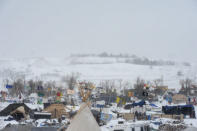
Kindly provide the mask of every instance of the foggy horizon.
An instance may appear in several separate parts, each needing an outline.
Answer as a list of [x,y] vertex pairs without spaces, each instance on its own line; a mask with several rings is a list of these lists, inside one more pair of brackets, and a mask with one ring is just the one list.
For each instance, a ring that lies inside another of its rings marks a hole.
[[197,49],[197,40],[196,36],[197,32],[197,1],[192,0],[188,1],[182,0],[172,0],[161,1],[151,0],[147,1],[145,0],[139,1],[133,0],[117,1],[119,0],[99,1],[93,1],[89,0],[83,1],[54,1],[50,0],[36,1],[32,1],[20,0],[16,1],[12,0],[2,0],[0,3],[0,46],[0,58],[12,58],[35,57],[63,57],[68,56],[71,54],[86,54],[93,53],[98,54],[104,52],[116,54],[133,54],[155,59],[163,59],[189,61],[196,61],[197,57],[196,47]]

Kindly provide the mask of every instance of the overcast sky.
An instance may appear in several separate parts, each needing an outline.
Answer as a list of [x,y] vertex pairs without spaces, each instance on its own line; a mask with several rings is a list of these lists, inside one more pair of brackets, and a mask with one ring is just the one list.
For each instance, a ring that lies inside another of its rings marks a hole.
[[155,58],[187,60],[197,60],[197,0],[0,0],[0,57],[36,57],[40,56],[53,57],[63,57],[68,55],[71,53],[100,53],[104,51],[114,53],[128,53]]

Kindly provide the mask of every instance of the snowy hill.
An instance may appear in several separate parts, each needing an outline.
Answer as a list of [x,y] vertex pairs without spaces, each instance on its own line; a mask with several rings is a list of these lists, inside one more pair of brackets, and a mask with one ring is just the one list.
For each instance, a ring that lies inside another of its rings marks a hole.
[[[173,65],[159,65],[155,66],[149,65],[141,65],[130,63],[125,63],[125,58],[104,57],[92,56],[80,57],[78,56],[72,56],[64,58],[33,58],[11,59],[0,59],[0,74],[1,86],[0,88],[4,88],[5,79],[10,79],[12,80],[20,76],[24,77],[26,80],[30,79],[47,81],[52,80],[60,81],[62,77],[70,73],[75,72],[80,74],[80,80],[89,80],[98,83],[102,80],[119,80],[128,81],[134,84],[135,80],[139,77],[149,81],[160,78],[163,78],[164,84],[169,86],[169,88],[180,88],[179,80],[188,77],[194,79],[196,79],[197,70],[195,70],[195,65],[187,66],[177,63]],[[182,73],[182,75],[177,75],[178,71]]]

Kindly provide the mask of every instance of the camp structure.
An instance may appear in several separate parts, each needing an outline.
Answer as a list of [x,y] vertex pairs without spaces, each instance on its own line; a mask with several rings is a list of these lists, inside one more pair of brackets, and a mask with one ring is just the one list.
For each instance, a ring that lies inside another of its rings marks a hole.
[[144,100],[141,101],[137,103],[134,103],[125,105],[124,109],[130,109],[135,107],[136,106],[144,107],[142,106],[146,104]]
[[5,116],[12,115],[16,120],[20,120],[21,118],[25,118],[28,116],[26,115],[31,113],[31,109],[23,103],[16,103],[8,105],[5,109],[0,112],[0,116]]
[[172,97],[172,102],[175,104],[186,103],[187,101],[187,97],[185,95],[179,94],[177,94]]
[[19,107],[10,113],[10,115],[11,115],[17,120],[21,120],[22,118],[27,119],[27,114],[26,116],[25,110],[23,106],[21,106]]
[[162,111],[164,114],[173,115],[181,115],[181,114],[190,116],[190,118],[195,118],[195,113],[194,106],[192,105],[180,105],[176,106],[164,106],[162,107]]
[[101,130],[95,119],[90,110],[88,106],[88,104],[83,103],[78,112],[75,116],[71,121],[71,123],[66,131],[101,131]]
[[37,119],[35,120],[40,119],[51,119],[51,113],[45,112],[34,112],[34,119]]
[[51,113],[51,118],[61,118],[63,114],[64,115],[68,115],[65,108],[67,108],[62,104],[52,104],[48,106],[48,107],[44,109],[44,113],[45,112]]

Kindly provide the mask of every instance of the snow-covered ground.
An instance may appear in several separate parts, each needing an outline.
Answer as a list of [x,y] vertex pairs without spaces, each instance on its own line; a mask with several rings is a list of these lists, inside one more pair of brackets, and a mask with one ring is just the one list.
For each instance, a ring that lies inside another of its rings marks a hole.
[[0,130],[4,128],[5,126],[9,124],[13,125],[16,124],[20,124],[18,122],[14,120],[10,121],[5,121],[5,118],[6,120],[9,116],[5,117],[0,117],[0,124],[1,122],[0,126]]
[[[184,121],[188,126],[192,127],[196,127],[197,129],[197,119],[184,119]],[[197,118],[197,106],[194,106],[195,110],[195,115]]]
[[[188,77],[194,79],[196,79],[197,70],[195,65],[189,66],[185,66],[181,64],[177,64],[173,66],[156,66],[140,65],[125,63],[120,60],[113,58],[91,57],[68,57],[64,58],[32,58],[10,59],[0,59],[0,89],[4,89],[5,81],[6,78],[12,79],[16,78],[17,74],[25,77],[26,80],[30,79],[47,81],[48,80],[53,80],[60,81],[62,77],[70,73],[74,72],[80,74],[80,80],[90,80],[98,84],[102,80],[119,80],[128,81],[133,84],[136,80],[138,76],[144,79],[149,81],[160,78],[163,78],[164,84],[169,86],[169,88],[176,88],[176,89],[180,88],[179,80]],[[176,73],[181,71],[183,75],[179,77]]]

